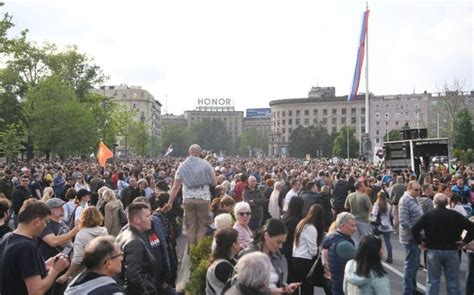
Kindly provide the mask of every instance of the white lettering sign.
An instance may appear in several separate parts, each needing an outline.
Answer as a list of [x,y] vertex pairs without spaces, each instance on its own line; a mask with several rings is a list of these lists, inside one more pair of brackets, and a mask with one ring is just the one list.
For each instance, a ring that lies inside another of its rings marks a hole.
[[233,102],[232,99],[228,98],[198,98],[197,101],[197,105],[200,106],[209,106],[226,107],[233,106]]

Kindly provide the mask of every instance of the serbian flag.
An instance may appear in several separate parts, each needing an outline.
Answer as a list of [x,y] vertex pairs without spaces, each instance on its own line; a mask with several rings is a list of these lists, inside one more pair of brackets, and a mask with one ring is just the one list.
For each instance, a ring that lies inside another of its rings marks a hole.
[[368,22],[369,10],[366,10],[363,15],[363,18],[361,31],[359,45],[354,75],[352,83],[351,93],[348,96],[348,101],[352,101],[358,92],[359,85],[361,72],[364,60],[365,50],[366,37],[368,26]]
[[172,144],[170,144],[164,156],[166,157],[167,156],[171,154],[171,152],[173,152]]
[[101,140],[99,144],[99,147],[97,153],[97,158],[99,162],[100,165],[105,167],[106,160],[113,157],[113,153]]

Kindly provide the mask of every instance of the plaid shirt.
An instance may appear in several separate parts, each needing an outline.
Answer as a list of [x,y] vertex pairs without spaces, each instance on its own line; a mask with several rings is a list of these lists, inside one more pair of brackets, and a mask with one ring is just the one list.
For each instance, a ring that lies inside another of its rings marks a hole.
[[398,205],[399,207],[399,218],[400,230],[399,239],[400,243],[404,244],[408,244],[414,241],[411,231],[413,225],[420,219],[423,214],[423,211],[416,198],[411,196],[407,191],[400,200]]

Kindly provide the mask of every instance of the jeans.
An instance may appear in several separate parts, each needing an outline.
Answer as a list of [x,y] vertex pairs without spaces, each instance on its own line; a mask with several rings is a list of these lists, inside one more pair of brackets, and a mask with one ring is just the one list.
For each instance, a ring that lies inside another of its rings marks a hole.
[[461,295],[461,290],[459,278],[459,274],[460,262],[457,250],[433,250],[429,249],[427,255],[427,281],[426,285],[427,289],[426,295],[439,294],[439,288],[442,270],[444,270],[445,278],[446,282],[447,294],[454,295]]
[[388,258],[392,258],[392,249],[391,238],[391,234],[392,232],[388,231],[390,232],[382,232],[386,247],[387,252],[387,256]]
[[416,290],[416,282],[417,284],[416,278],[420,260],[420,251],[417,244],[413,241],[410,241],[409,244],[405,244],[405,255],[404,272],[403,295],[412,295]]
[[466,294],[469,295],[474,294],[474,252],[467,252],[468,262],[468,264],[466,276]]
[[372,234],[373,230],[373,228],[372,224],[362,221],[357,221],[357,229],[355,233],[353,234],[352,238],[356,244],[357,246],[358,244],[362,238],[363,237]]

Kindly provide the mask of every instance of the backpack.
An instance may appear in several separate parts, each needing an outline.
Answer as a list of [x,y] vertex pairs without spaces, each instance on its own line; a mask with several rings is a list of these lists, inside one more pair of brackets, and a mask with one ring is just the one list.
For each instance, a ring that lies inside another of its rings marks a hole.
[[371,196],[370,197],[372,204],[377,200],[377,196],[378,192],[380,192],[382,188],[381,186],[377,185],[373,185],[372,188]]

